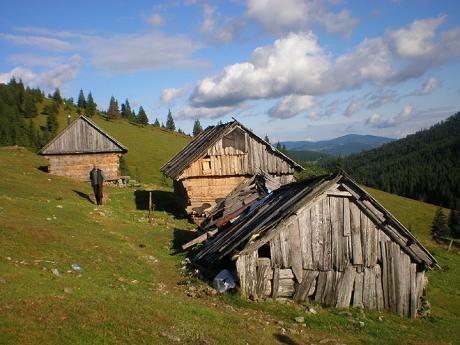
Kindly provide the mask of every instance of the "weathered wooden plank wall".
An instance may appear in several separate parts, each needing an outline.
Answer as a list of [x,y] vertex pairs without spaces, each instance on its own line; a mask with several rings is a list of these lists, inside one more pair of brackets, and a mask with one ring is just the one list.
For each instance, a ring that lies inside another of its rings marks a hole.
[[[322,303],[339,307],[358,306],[373,310],[391,310],[403,316],[415,317],[420,305],[420,299],[425,283],[423,272],[405,251],[384,232],[351,197],[344,197],[331,194],[302,209],[279,225],[280,231],[269,241],[270,258],[260,258],[255,250],[250,260],[248,254],[242,256],[237,260],[245,260],[246,264],[237,266],[242,289],[246,295],[253,297],[292,298],[299,301],[304,301],[309,298]],[[259,288],[255,289],[248,282],[253,279],[257,280]],[[263,274],[269,282],[265,284],[259,281]],[[257,270],[264,270],[261,274],[255,278]],[[256,263],[263,262],[263,266]]]
[[54,175],[70,177],[82,181],[89,181],[89,173],[95,164],[101,169],[102,169],[107,179],[114,179],[119,176],[119,164],[120,154],[116,153],[100,153],[96,154],[84,154],[62,155],[55,155],[45,156],[49,164],[49,173]]

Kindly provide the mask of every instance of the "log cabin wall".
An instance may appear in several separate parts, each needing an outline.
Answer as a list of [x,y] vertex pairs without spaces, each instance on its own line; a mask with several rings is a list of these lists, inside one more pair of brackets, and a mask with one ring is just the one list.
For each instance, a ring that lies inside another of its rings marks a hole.
[[327,305],[341,307],[358,306],[373,310],[390,310],[402,316],[415,317],[419,307],[425,284],[424,269],[415,263],[407,253],[368,217],[362,205],[355,203],[353,198],[341,196],[326,194],[311,205],[301,209],[278,226],[280,231],[259,249],[239,256],[236,264],[242,295],[251,298],[289,298],[299,301],[312,300]]
[[45,157],[48,161],[49,165],[48,168],[50,174],[69,177],[82,181],[89,181],[89,173],[95,164],[103,171],[107,179],[114,179],[119,176],[119,160],[121,155],[118,153],[99,153],[97,154],[49,155],[45,155]]

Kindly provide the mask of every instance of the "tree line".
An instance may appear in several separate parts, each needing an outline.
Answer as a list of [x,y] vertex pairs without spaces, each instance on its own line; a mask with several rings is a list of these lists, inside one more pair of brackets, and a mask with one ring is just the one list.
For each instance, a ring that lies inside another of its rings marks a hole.
[[356,179],[365,185],[383,190],[392,193],[428,202],[450,208],[460,207],[460,112],[426,130],[422,130],[405,138],[386,144],[379,148],[348,156],[345,160],[345,169]]

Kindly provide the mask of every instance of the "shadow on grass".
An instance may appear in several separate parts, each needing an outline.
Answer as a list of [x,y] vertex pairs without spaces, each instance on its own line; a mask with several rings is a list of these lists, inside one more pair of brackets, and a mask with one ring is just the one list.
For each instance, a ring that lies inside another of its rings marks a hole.
[[275,334],[274,336],[277,340],[279,343],[283,344],[294,345],[298,345],[298,343],[294,341],[289,337],[285,335],[279,334]]
[[47,173],[49,172],[48,167],[49,166],[41,166],[37,167],[37,169],[43,172]]
[[[152,190],[152,196],[153,210],[158,211],[163,211],[173,215],[177,219],[183,219],[187,218],[187,214],[180,206],[180,204],[176,198],[175,194],[171,192],[159,190]],[[149,203],[149,193],[144,190],[136,190],[134,193],[135,199],[136,209],[148,211]]]
[[91,200],[90,196],[86,193],[80,191],[74,190],[72,191],[74,192],[79,196],[84,199],[90,202],[91,203],[93,203],[93,200]]
[[199,234],[195,231],[186,230],[175,228],[174,231],[174,236],[171,249],[173,250],[173,255],[183,251],[181,247],[184,244],[190,241],[198,236]]

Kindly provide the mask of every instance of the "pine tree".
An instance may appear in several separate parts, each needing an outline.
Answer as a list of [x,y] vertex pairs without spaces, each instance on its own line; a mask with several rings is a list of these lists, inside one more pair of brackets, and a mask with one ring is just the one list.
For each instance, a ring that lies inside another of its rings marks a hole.
[[264,142],[265,140],[267,143],[271,143],[270,142],[268,135],[266,134],[264,138]]
[[56,88],[52,96],[53,100],[59,105],[63,103],[63,102],[60,92],[59,88]]
[[170,109],[169,109],[167,117],[166,125],[166,129],[173,131],[175,131],[176,127],[175,126],[174,120],[171,113]]
[[86,108],[86,100],[82,89],[81,88],[79,94],[78,99],[77,106],[82,110]]
[[159,118],[156,118],[154,123],[153,124],[154,127],[160,127],[160,123],[158,119]]
[[449,235],[449,227],[448,229],[446,218],[443,212],[441,207],[439,207],[436,211],[431,227],[431,232],[433,239],[441,238],[445,237]]
[[456,238],[456,239],[460,238],[460,211],[455,209],[452,209],[449,215],[448,224],[450,232],[451,237]]
[[34,102],[33,98],[28,95],[27,94],[24,100],[24,107],[23,105],[24,111],[24,115],[25,117],[30,118],[34,117],[38,115],[38,113],[35,101]]
[[128,99],[126,99],[124,104],[122,104],[121,109],[121,116],[128,119],[132,117],[132,110],[129,103]]
[[87,98],[86,109],[86,115],[90,117],[94,116],[96,114],[97,108],[97,104],[95,103],[91,92],[90,91]]
[[197,120],[199,119],[195,120],[192,133],[194,137],[198,136],[203,130],[203,129],[201,125],[199,120]]
[[57,113],[53,112],[49,114],[47,118],[47,122],[46,127],[48,132],[51,137],[53,137],[56,135],[58,127],[59,127],[57,116]]
[[139,111],[137,116],[137,120],[140,124],[144,124],[144,125],[148,124],[148,118],[146,113],[142,106],[140,106]]
[[166,127],[162,121],[161,126],[161,128],[165,129]]
[[107,118],[110,120],[114,120],[119,118],[120,117],[119,106],[118,108],[118,103],[114,96],[112,96],[110,100],[109,109],[108,107],[107,114]]

